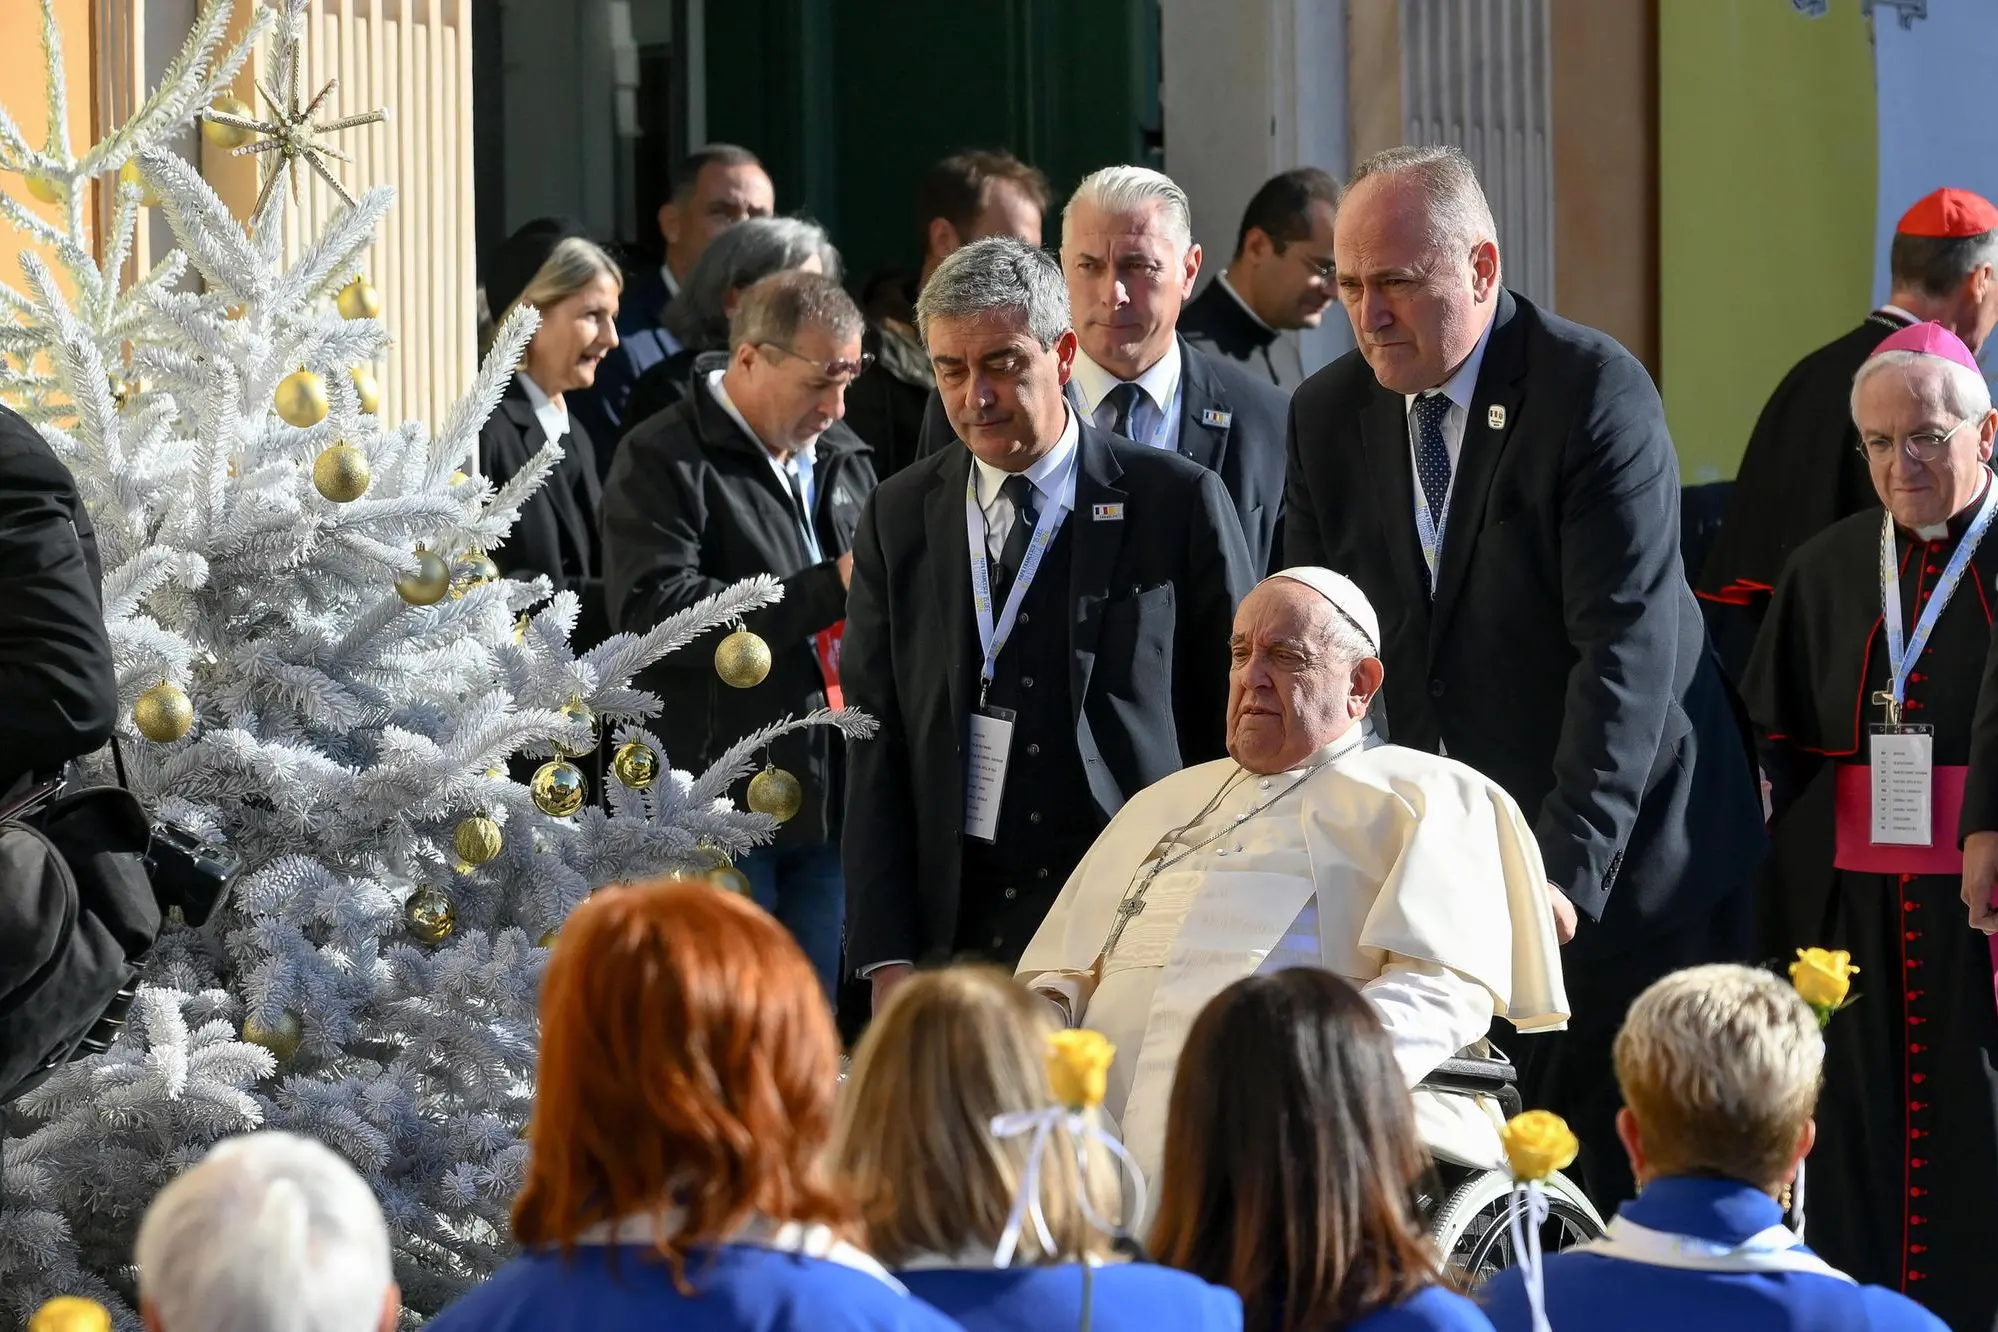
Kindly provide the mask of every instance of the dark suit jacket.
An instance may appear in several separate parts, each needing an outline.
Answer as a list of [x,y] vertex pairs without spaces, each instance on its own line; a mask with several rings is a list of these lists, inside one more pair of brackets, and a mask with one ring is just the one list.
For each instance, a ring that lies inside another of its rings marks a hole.
[[1281,335],[1249,313],[1238,299],[1222,286],[1218,274],[1199,295],[1183,307],[1177,325],[1180,335],[1209,354],[1241,364],[1255,376],[1269,381],[1287,394],[1303,381],[1302,364],[1294,348],[1280,343]]
[[[962,749],[979,654],[971,602],[964,494],[972,457],[962,445],[921,460],[881,483],[856,532],[843,666],[848,702],[879,720],[879,734],[849,747],[851,779],[843,846],[848,895],[848,964],[858,970],[886,960],[930,960],[951,948],[958,911],[964,788]],[[1169,453],[1124,440],[1084,423],[1080,430],[1069,590],[1070,687],[1077,742],[1098,813],[1105,825],[1130,796],[1182,767],[1223,755],[1232,612],[1254,577],[1225,493],[1215,475]],[[1094,521],[1098,504],[1123,504],[1121,521]]]
[[[716,630],[662,660],[641,677],[640,685],[658,694],[665,708],[655,723],[673,765],[699,772],[747,733],[827,704],[813,637],[844,619],[847,593],[834,562],[852,545],[852,534],[875,481],[866,446],[841,424],[834,424],[813,446],[813,525],[824,559],[813,561],[765,450],[739,427],[705,386],[695,386],[685,400],[635,427],[623,442],[606,487],[602,511],[607,599],[614,628],[639,633],[741,580],[761,574],[775,575],[783,583],[783,600],[745,616],[744,625],[767,641],[773,659],[769,676],[754,689],[733,689],[718,678],[713,663],[714,647],[727,629]],[[837,837],[840,741],[830,728],[816,727],[781,737],[771,745],[770,759],[800,779],[805,804],[778,832],[775,845],[784,848],[820,844]]]
[[111,737],[118,709],[111,651],[100,601],[101,568],[93,529],[70,472],[31,424],[0,405],[0,797],[27,773],[51,774],[76,757],[95,751]]
[[[569,431],[560,443],[564,456],[541,488],[528,500],[506,542],[490,555],[503,573],[519,578],[548,575],[556,591],[574,590],[582,607],[571,641],[578,653],[603,641],[610,633],[604,604],[597,516],[601,486],[591,438],[572,412]],[[517,375],[481,430],[479,455],[481,472],[497,486],[514,476],[548,441]]]
[[[1181,337],[1182,387],[1179,404],[1182,416],[1177,452],[1220,476],[1230,498],[1255,571],[1259,574],[1279,566],[1274,563],[1281,550],[1281,520],[1284,497],[1284,430],[1287,396],[1234,362],[1202,352]],[[921,451],[924,456],[961,447],[938,393],[930,394],[924,419]],[[1080,405],[1072,385],[1069,390],[1071,405]]]
[[1289,564],[1323,564],[1353,577],[1374,604],[1383,625],[1387,724],[1395,742],[1456,757],[1500,782],[1534,823],[1549,878],[1586,917],[1569,958],[1621,951],[1745,888],[1764,847],[1759,800],[1738,705],[1719,673],[1679,560],[1678,468],[1658,396],[1644,368],[1612,340],[1502,291],[1467,423],[1433,605],[1412,515],[1413,477],[1404,397],[1383,389],[1357,350],[1309,378],[1292,400],[1286,551]]

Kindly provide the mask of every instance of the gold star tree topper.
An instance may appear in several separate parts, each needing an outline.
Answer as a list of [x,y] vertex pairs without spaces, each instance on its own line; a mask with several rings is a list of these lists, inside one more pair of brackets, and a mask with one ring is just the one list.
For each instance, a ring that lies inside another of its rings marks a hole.
[[298,198],[297,171],[300,161],[311,168],[349,208],[355,201],[324,165],[325,155],[351,164],[352,157],[321,138],[339,131],[387,121],[387,113],[383,108],[318,124],[311,121],[335,90],[338,79],[330,79],[310,102],[300,107],[300,54],[296,43],[288,43],[279,59],[287,85],[282,99],[260,80],[256,88],[271,109],[269,119],[259,120],[212,108],[202,111],[204,120],[266,137],[233,149],[232,156],[276,152],[250,216],[260,217],[280,174],[288,174],[294,204]]

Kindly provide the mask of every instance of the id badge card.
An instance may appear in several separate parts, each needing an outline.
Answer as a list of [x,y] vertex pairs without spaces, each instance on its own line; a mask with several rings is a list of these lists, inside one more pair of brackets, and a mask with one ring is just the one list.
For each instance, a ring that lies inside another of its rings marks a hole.
[[999,810],[1004,789],[1016,716],[1013,710],[985,707],[974,709],[970,715],[967,751],[965,799],[965,831],[968,836],[989,843],[996,841]]
[[1925,847],[1932,845],[1933,727],[1903,725],[1870,727],[1869,756],[1871,802],[1871,840],[1873,844]]

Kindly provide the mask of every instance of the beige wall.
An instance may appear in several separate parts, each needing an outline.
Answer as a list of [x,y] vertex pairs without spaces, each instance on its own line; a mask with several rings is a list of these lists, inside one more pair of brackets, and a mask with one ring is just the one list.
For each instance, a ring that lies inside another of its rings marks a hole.
[[[48,132],[47,80],[39,8],[27,0],[0,0],[0,100],[31,144],[42,145]],[[67,110],[69,142],[73,152],[94,142],[96,88],[93,66],[92,0],[54,0],[61,39],[68,97]],[[18,259],[26,243],[12,227],[0,227],[0,281],[17,290],[26,290]],[[65,215],[61,205],[43,203],[29,196],[22,175],[0,172],[0,188],[59,227]],[[51,258],[45,249],[34,247],[46,260]]]
[[1657,376],[1659,372],[1657,0],[1552,0],[1552,35],[1556,266],[1556,289],[1560,314],[1612,334]]

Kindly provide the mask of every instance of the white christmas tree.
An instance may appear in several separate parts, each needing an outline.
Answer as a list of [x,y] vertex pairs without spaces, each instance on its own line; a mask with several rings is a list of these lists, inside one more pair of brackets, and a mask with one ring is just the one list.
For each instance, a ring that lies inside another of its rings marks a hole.
[[[305,1132],[340,1150],[373,1183],[390,1222],[407,1304],[430,1313],[506,1257],[506,1210],[523,1174],[540,972],[559,922],[595,886],[652,873],[710,871],[771,833],[776,817],[735,809],[724,797],[780,732],[817,723],[866,734],[857,714],[819,712],[747,737],[699,777],[674,770],[642,723],[660,704],[630,683],[646,665],[779,596],[774,579],[741,584],[640,635],[573,652],[576,596],[499,576],[486,558],[561,455],[553,445],[499,489],[471,473],[479,427],[498,401],[535,325],[531,311],[510,317],[470,389],[438,430],[380,419],[367,369],[389,342],[359,265],[392,192],[368,190],[295,257],[282,254],[280,218],[289,189],[330,186],[317,135],[353,125],[296,90],[306,0],[284,0],[225,47],[232,0],[210,0],[159,87],[129,122],[79,156],[69,151],[59,41],[50,0],[42,0],[52,130],[37,150],[0,109],[0,170],[23,173],[34,196],[62,205],[62,227],[0,193],[0,215],[56,258],[65,278],[28,252],[25,294],[0,286],[0,395],[31,418],[74,472],[98,532],[122,713],[119,746],[132,787],[149,809],[239,853],[244,867],[225,906],[200,929],[169,923],[122,1035],[106,1054],[66,1067],[10,1108],[0,1166],[0,1319],[19,1320],[56,1293],[93,1296],[132,1328],[130,1245],[140,1215],[159,1187],[223,1136],[263,1126]],[[247,226],[168,144],[199,113],[212,140],[285,141]],[[266,34],[280,83],[264,86],[269,118],[208,111]],[[181,247],[133,283],[123,278],[139,218],[161,206]],[[601,727],[619,747],[599,800],[585,804],[582,773],[562,755],[592,752]],[[92,251],[91,183],[116,193],[100,250]],[[531,786],[507,779],[510,757],[546,757]]]

